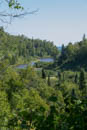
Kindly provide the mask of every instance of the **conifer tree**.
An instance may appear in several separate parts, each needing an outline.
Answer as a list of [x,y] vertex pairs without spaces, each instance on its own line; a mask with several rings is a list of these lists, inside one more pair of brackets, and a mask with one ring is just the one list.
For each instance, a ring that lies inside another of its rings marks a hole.
[[59,81],[61,81],[61,73],[59,71],[58,74]]
[[46,74],[43,68],[42,71],[42,78],[45,79],[46,78]]
[[78,82],[78,73],[77,75],[76,73],[74,82],[77,84]]
[[85,83],[85,78],[84,69],[81,69],[80,74],[79,82],[79,86],[80,90],[83,90],[84,89],[86,84]]
[[86,39],[86,35],[84,33],[83,37],[83,41],[87,40]]
[[50,75],[48,75],[48,86],[51,86]]

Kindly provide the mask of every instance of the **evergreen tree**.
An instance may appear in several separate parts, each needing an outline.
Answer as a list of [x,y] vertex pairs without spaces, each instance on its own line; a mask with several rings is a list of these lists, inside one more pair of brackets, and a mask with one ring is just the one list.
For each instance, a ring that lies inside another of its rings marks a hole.
[[60,82],[61,80],[61,74],[62,73],[58,72],[58,78]]
[[74,82],[77,84],[78,82],[78,73],[77,75],[76,73]]
[[83,41],[87,40],[86,39],[86,35],[84,33],[83,37]]
[[46,79],[46,74],[43,68],[42,71],[42,78],[45,79]]
[[74,87],[71,92],[71,100],[72,102],[77,99]]
[[48,86],[51,86],[50,75],[48,75]]
[[50,111],[48,116],[44,122],[44,124],[42,126],[41,130],[57,130],[58,124],[58,119],[57,115],[59,114],[57,110],[55,105],[50,107]]
[[63,83],[65,80],[65,73],[63,71]]
[[81,69],[80,73],[79,84],[80,90],[83,90],[85,87],[85,78],[84,69]]
[[61,51],[61,57],[62,59],[61,60],[65,59],[66,56],[65,51],[65,47],[63,43]]
[[61,54],[58,59],[58,65],[62,64],[64,62],[62,61],[66,59],[66,51],[65,53],[66,50],[64,45],[63,43],[61,50]]
[[16,55],[12,55],[11,64],[12,65],[16,63]]

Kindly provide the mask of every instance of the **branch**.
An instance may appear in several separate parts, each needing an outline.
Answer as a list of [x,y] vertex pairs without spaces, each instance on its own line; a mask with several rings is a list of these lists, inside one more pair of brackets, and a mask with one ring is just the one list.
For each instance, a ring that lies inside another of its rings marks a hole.
[[15,0],[2,0],[0,6],[5,4],[4,3],[3,1],[5,1],[7,3],[7,7],[8,9],[4,11],[2,11],[4,10],[0,11],[0,19],[1,23],[4,23],[11,24],[12,20],[12,19],[17,18],[23,17],[27,15],[36,14],[34,13],[38,12],[38,9],[31,11],[25,11],[23,7],[19,5],[21,4],[17,3],[19,2]]
[[5,13],[0,12],[0,16],[3,17],[19,17],[27,15],[36,13],[38,10],[39,9],[29,12],[25,12],[18,14]]

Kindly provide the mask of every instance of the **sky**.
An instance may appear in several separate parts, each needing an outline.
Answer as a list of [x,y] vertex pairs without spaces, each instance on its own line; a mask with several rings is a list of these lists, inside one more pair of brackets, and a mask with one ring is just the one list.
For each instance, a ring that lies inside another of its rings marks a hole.
[[87,0],[20,0],[22,5],[24,6],[25,10],[29,10],[30,11],[34,10],[39,9],[39,11],[32,15],[27,15],[27,16],[23,18],[15,19],[6,29],[6,31],[12,34],[16,35],[23,34],[28,37],[31,38],[39,38],[43,40],[44,39],[51,41],[53,41],[55,45],[60,46],[63,44],[67,45],[70,41],[71,42],[73,43],[81,40],[84,33],[87,35]]

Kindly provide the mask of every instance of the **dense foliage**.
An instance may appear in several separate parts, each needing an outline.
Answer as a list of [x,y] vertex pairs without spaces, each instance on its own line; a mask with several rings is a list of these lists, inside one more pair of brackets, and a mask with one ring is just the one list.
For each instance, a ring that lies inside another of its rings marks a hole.
[[73,69],[77,70],[81,68],[81,67],[85,67],[83,68],[87,69],[86,65],[87,67],[87,59],[86,61],[87,53],[87,39],[86,39],[84,34],[82,41],[78,42],[74,44],[70,43],[65,47],[66,46],[62,45],[62,49],[61,54],[58,60],[58,66],[59,64],[61,68],[69,69]]
[[25,61],[29,61],[31,58],[32,57],[45,57],[49,56],[51,57],[55,57],[59,54],[58,50],[56,46],[54,46],[53,42],[48,41],[44,40],[36,39],[30,39],[22,35],[23,36],[17,36],[9,35],[9,34],[4,32],[3,28],[1,26],[0,31],[0,59],[8,59],[10,63],[10,64],[14,64],[21,60],[22,61],[27,60]]
[[[13,129],[18,130],[47,130],[87,130],[87,73],[84,68],[80,69],[79,66],[85,67],[86,63],[86,51],[83,50],[86,49],[86,41],[85,36],[82,41],[73,45],[71,43],[66,47],[62,46],[61,56],[58,59],[58,52],[56,47],[50,42],[44,41],[37,39],[29,39],[23,36],[12,36],[4,32],[3,27],[0,30],[0,128],[5,130],[8,128],[11,130]],[[27,63],[31,56],[33,58],[43,57],[46,56],[51,56],[56,58],[55,63],[44,63],[38,62],[33,66],[29,66],[24,69],[18,69],[15,65],[21,57],[23,61],[27,61]],[[69,68],[79,68],[78,71],[68,70],[66,69]],[[79,55],[78,60],[74,61],[78,54]],[[82,61],[80,64],[80,58],[83,57]]]

